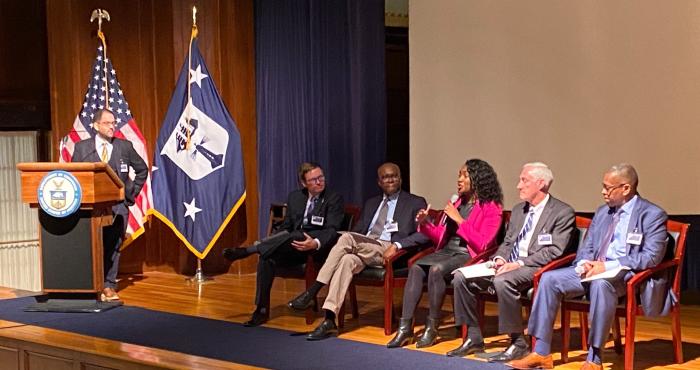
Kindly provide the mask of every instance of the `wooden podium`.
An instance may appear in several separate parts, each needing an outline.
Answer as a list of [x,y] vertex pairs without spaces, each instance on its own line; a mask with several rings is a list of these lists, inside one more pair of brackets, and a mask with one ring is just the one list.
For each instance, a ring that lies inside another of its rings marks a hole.
[[[113,217],[111,206],[124,200],[124,184],[106,163],[67,163],[39,162],[37,163],[20,163],[16,166],[21,173],[22,201],[34,208],[39,208],[41,268],[42,274],[42,290],[46,293],[95,293],[99,295],[103,288],[104,273],[103,268],[103,250],[102,227],[111,225]],[[39,187],[44,177],[50,172],[60,170],[71,173],[78,181],[81,191],[81,200],[78,211],[64,217],[54,217],[39,207]]]

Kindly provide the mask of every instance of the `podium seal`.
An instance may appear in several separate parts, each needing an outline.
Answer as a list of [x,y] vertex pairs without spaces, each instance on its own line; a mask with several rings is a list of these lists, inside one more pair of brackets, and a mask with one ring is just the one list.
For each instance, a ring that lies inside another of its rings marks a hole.
[[60,170],[48,172],[42,179],[38,188],[38,197],[40,208],[53,217],[63,218],[69,216],[79,209],[81,202],[81,188],[79,182],[71,173]]

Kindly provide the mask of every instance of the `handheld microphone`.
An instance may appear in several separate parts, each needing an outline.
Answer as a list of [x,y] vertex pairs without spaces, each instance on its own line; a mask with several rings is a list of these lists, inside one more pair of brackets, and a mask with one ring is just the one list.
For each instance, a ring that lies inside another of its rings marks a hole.
[[[450,204],[454,204],[459,198],[459,195],[457,194],[453,194],[450,199]],[[443,214],[440,221],[440,225],[445,225],[445,224],[447,220],[447,214],[443,212]]]

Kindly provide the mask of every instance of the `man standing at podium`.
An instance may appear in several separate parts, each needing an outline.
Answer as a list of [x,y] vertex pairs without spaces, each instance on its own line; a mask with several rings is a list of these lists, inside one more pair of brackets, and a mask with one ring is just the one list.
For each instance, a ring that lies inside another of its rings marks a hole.
[[[71,162],[105,162],[112,168],[125,185],[125,200],[112,207],[113,217],[113,224],[103,228],[104,278],[104,288],[101,295],[102,301],[110,301],[119,300],[116,290],[116,279],[118,271],[120,252],[120,246],[126,231],[129,214],[128,207],[134,204],[136,197],[140,192],[147,178],[148,172],[148,166],[138,154],[130,141],[114,137],[116,124],[114,115],[109,109],[100,109],[95,112],[92,124],[97,133],[93,138],[86,139],[76,143]],[[134,169],[135,175],[133,181],[129,175],[130,168]]]

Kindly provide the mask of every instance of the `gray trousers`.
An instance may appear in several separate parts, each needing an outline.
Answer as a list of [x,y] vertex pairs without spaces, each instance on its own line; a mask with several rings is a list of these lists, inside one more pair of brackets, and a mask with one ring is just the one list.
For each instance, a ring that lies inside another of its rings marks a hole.
[[589,320],[590,324],[589,345],[598,348],[603,348],[608,337],[614,316],[617,303],[619,298],[625,295],[625,288],[624,273],[613,279],[603,279],[595,280],[589,283],[581,283],[579,275],[574,271],[574,266],[543,273],[534,302],[528,326],[529,331],[535,338],[551,345],[553,325],[558,312],[561,300],[578,297],[587,294],[590,301]]
[[499,333],[522,333],[524,329],[522,314],[521,293],[532,286],[533,277],[538,268],[524,266],[515,270],[496,276],[466,279],[461,273],[456,273],[452,282],[454,290],[454,304],[455,324],[460,325],[465,324],[470,327],[478,328],[477,294],[487,291],[497,294],[498,303]]
[[383,266],[383,254],[392,242],[372,239],[358,233],[344,233],[332,248],[324,264],[320,270],[316,280],[321,283],[328,285],[328,294],[322,308],[333,312],[337,315],[342,307],[347,291],[354,275],[360,272],[367,266]]

